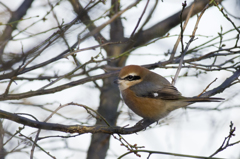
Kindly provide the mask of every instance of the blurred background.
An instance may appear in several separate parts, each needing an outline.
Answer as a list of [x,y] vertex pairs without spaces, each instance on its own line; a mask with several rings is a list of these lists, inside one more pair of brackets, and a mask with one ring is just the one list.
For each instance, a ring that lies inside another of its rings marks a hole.
[[[160,159],[170,159],[179,158],[179,156],[159,154],[165,152],[187,155],[200,156],[226,158],[240,158],[240,126],[240,106],[239,102],[240,94],[239,70],[240,66],[239,25],[239,1],[235,0],[216,1],[202,0],[189,0],[185,1],[173,0],[164,1],[156,0],[130,1],[125,0],[1,0],[0,6],[0,109],[12,113],[16,113],[32,120],[44,121],[52,114],[54,115],[46,122],[70,125],[78,124],[87,126],[106,125],[94,112],[89,113],[89,109],[69,103],[74,102],[88,107],[98,112],[107,120],[110,125],[125,126],[132,126],[142,119],[133,113],[123,102],[119,93],[117,85],[113,82],[117,74],[110,74],[129,64],[144,65],[171,81],[175,74],[180,62],[182,53],[185,52],[182,67],[175,86],[185,96],[197,96],[207,88],[206,92],[217,97],[225,98],[225,102],[215,103],[200,103],[194,104],[185,109],[176,110],[168,116],[145,130],[132,134],[122,136],[125,140],[119,139],[119,135],[100,134],[73,134],[56,131],[42,130],[38,133],[38,129],[23,125],[3,117],[4,112],[1,112],[0,139],[1,159],[26,158],[44,158],[73,159],[77,158],[100,159],[115,159],[128,152],[128,148],[136,151],[135,144],[139,146],[138,150],[146,150],[146,152],[137,152],[143,158]],[[215,153],[229,134],[229,127],[231,121],[236,129],[228,144],[235,143],[232,147],[225,143],[226,149],[220,152]],[[140,157],[133,153],[122,157],[128,159]],[[190,42],[196,23],[197,28],[194,40]],[[160,153],[149,155],[148,151],[156,151]],[[187,18],[188,22],[184,30],[182,26]],[[56,109],[64,105],[64,107],[55,112]],[[233,80],[227,84],[226,79]],[[182,38],[178,37],[182,34]]]

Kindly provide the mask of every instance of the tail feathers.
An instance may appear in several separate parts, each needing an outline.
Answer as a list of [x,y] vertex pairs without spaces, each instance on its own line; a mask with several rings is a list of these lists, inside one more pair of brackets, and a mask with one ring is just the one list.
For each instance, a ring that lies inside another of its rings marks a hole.
[[189,97],[185,98],[185,101],[190,102],[222,102],[220,101],[225,100],[224,98],[220,98],[212,97],[213,98],[209,97],[190,97],[188,98]]

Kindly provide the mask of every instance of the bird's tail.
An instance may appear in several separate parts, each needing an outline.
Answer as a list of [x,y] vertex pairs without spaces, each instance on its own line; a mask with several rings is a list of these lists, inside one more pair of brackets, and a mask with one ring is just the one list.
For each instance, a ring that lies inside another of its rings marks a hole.
[[210,97],[189,97],[188,99],[188,97],[184,99],[186,102],[221,102],[222,100],[226,100],[224,98]]

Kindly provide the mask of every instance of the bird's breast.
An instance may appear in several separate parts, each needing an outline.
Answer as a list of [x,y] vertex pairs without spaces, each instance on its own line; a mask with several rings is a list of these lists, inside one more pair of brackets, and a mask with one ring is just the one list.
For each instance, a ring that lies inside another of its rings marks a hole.
[[143,97],[136,96],[136,94],[130,89],[126,89],[122,91],[122,96],[124,101],[129,108],[138,115],[146,119],[155,120],[157,121],[158,120],[161,118],[165,117],[170,111],[169,109],[168,111],[167,104],[168,103],[166,100],[158,99]]

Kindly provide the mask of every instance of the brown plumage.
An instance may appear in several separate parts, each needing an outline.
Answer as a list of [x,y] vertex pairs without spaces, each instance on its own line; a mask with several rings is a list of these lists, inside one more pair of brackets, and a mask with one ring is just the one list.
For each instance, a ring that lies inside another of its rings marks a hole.
[[118,82],[121,93],[124,101],[131,110],[143,118],[156,121],[164,117],[174,110],[181,107],[185,107],[195,102],[217,102],[223,100],[222,98],[197,97],[186,97],[182,96],[180,92],[166,79],[162,76],[148,70],[148,69],[135,65],[130,65],[122,68],[119,74]]

